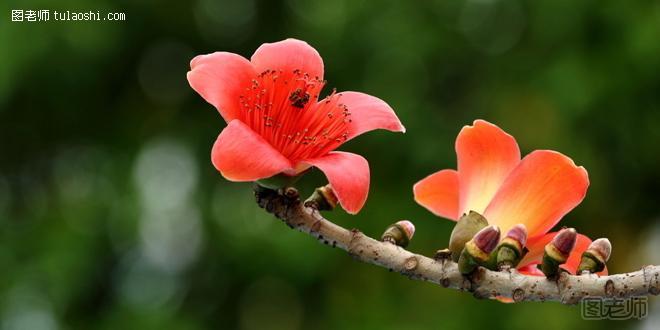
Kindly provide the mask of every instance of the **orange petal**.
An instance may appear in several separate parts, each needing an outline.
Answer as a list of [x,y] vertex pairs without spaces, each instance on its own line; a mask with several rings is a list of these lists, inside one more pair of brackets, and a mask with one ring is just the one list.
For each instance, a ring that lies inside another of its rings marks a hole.
[[459,194],[459,213],[463,214],[472,210],[482,214],[502,183],[510,172],[520,161],[520,151],[514,138],[495,125],[483,120],[475,120],[472,126],[464,126],[457,138],[455,146],[458,160]]
[[532,239],[548,232],[566,214],[582,201],[586,193],[589,182],[586,170],[582,167],[577,167],[571,159],[555,151],[541,150],[533,152],[526,156],[507,178],[487,208],[484,214],[489,223],[499,225],[504,233],[517,224],[524,224],[528,230],[528,237]]
[[192,88],[196,91],[209,103],[216,107],[225,121],[229,122],[240,116],[240,96],[251,83],[251,81],[256,75],[254,68],[248,60],[239,55],[226,52],[217,52],[212,54],[196,56],[191,62],[191,70],[187,74],[187,78]]
[[[541,263],[544,251],[544,247],[556,236],[557,232],[552,232],[530,241],[527,247],[529,251],[521,261],[519,265],[518,269],[522,274],[543,276],[542,272],[536,268],[536,265]],[[572,274],[576,272],[580,262],[582,253],[588,248],[592,241],[589,237],[578,233],[574,248],[569,257],[566,263],[561,266]],[[607,275],[608,270],[606,269],[598,273],[600,275]]]
[[441,170],[426,177],[415,184],[413,190],[415,201],[436,215],[453,220],[459,219],[458,206],[458,173],[454,170]]
[[224,177],[231,181],[253,181],[270,177],[284,171],[291,171],[291,163],[260,136],[254,132],[246,125],[239,120],[233,120],[228,125],[219,135],[213,147],[211,156],[213,165],[219,170]]
[[343,209],[352,214],[358,213],[365,203],[368,195],[370,181],[369,166],[367,160],[361,156],[356,154],[345,152],[335,151],[319,158],[302,161],[319,168],[325,174]]

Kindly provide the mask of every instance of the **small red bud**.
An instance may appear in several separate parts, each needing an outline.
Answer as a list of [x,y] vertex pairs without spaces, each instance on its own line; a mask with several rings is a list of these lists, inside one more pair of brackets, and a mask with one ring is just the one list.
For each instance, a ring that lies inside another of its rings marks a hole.
[[507,237],[512,239],[518,242],[523,247],[525,246],[527,238],[527,230],[524,224],[518,224],[509,230],[506,236]]
[[602,271],[605,267],[611,253],[612,247],[608,239],[604,238],[600,238],[592,242],[587,249],[582,255],[580,263],[577,270],[577,274],[590,273],[596,273]]
[[610,241],[606,238],[599,238],[591,243],[587,250],[591,251],[599,255],[603,262],[607,262],[611,254],[612,247]]
[[495,248],[499,242],[500,238],[500,229],[496,226],[492,225],[486,227],[482,229],[474,236],[473,241],[477,247],[485,253],[490,254]]
[[415,231],[415,227],[410,221],[406,220],[401,220],[387,227],[387,228],[381,237],[382,241],[391,243],[402,247],[406,247],[409,243],[413,236]]
[[565,256],[568,256],[573,249],[576,241],[577,235],[577,231],[573,228],[566,228],[561,230],[560,230],[558,234],[553,238],[552,243],[559,252]]
[[402,220],[395,223],[398,225],[404,230],[409,240],[411,240],[412,239],[415,232],[415,227],[413,223],[407,220]]

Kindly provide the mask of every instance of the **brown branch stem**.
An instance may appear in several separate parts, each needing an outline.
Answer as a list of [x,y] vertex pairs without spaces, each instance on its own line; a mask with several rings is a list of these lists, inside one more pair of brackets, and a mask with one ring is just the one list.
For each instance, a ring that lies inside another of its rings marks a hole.
[[516,302],[527,301],[558,301],[564,304],[576,304],[584,297],[623,298],[636,296],[657,295],[660,291],[660,266],[646,266],[635,272],[603,276],[593,274],[577,275],[562,273],[557,280],[550,280],[544,277],[524,275],[515,270],[507,271],[493,271],[480,267],[471,276],[463,276],[459,271],[456,263],[446,258],[438,260],[414,253],[391,243],[378,241],[355,229],[348,230],[324,218],[316,209],[304,206],[296,189],[292,188],[276,191],[257,187],[254,192],[259,206],[283,221],[292,228],[310,235],[325,244],[347,251],[354,259],[383,267],[392,271],[396,271],[413,279],[431,282],[449,288],[472,292],[475,297],[480,298],[507,297]]

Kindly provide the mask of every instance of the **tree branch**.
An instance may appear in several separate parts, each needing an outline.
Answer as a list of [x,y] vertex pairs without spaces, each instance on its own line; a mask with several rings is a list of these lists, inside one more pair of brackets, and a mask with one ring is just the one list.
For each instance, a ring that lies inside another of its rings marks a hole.
[[318,210],[303,205],[295,188],[288,188],[278,191],[255,188],[255,195],[259,206],[283,221],[292,228],[310,235],[325,244],[347,251],[354,259],[380,266],[407,276],[412,279],[436,283],[443,287],[472,292],[475,297],[480,298],[507,297],[516,302],[527,301],[558,301],[564,304],[575,304],[585,297],[599,297],[624,298],[636,296],[657,295],[660,291],[660,266],[646,266],[635,272],[605,276],[592,274],[576,276],[562,273],[556,281],[539,276],[531,276],[518,273],[515,269],[510,271],[493,271],[480,267],[471,276],[464,276],[459,272],[457,264],[449,258],[437,260],[414,253],[393,244],[376,240],[355,229],[349,230],[335,224],[321,216]]

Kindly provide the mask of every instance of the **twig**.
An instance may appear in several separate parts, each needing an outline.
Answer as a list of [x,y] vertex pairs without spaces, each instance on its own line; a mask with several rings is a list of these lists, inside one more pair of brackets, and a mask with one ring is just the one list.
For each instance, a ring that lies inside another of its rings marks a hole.
[[413,279],[431,282],[449,288],[472,292],[476,298],[506,297],[516,302],[527,301],[558,301],[564,304],[576,304],[584,297],[624,298],[636,296],[657,295],[660,291],[660,266],[646,266],[635,272],[605,276],[590,274],[577,276],[562,273],[556,281],[540,276],[522,275],[515,270],[507,271],[493,271],[480,267],[471,276],[463,276],[459,271],[456,263],[450,259],[444,258],[437,260],[411,252],[394,244],[373,239],[356,229],[348,230],[324,218],[316,209],[304,206],[295,187],[277,191],[257,187],[254,192],[259,206],[283,221],[292,228],[310,235],[323,243],[346,251],[356,260],[377,265],[400,273]]

